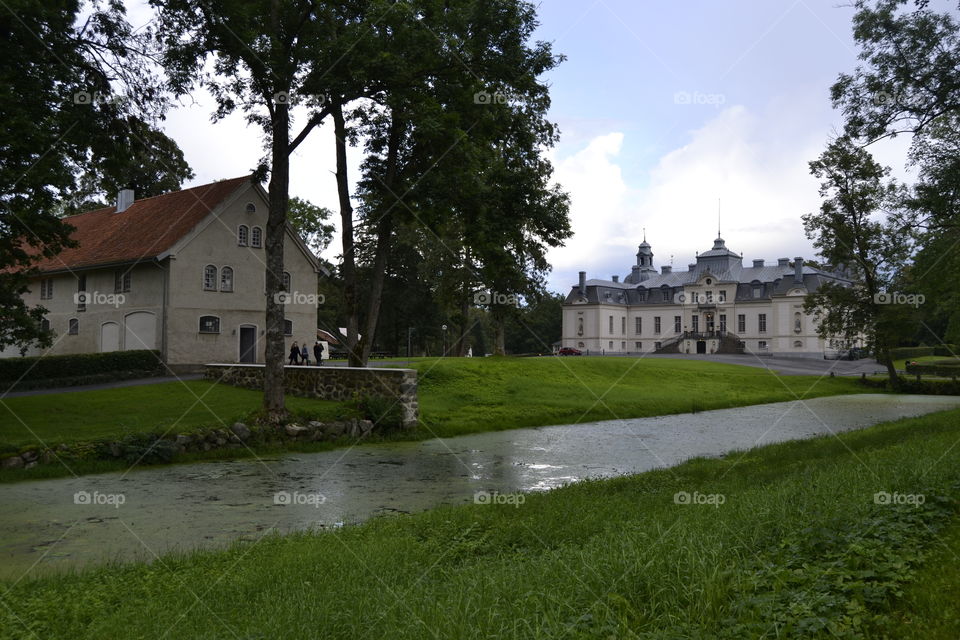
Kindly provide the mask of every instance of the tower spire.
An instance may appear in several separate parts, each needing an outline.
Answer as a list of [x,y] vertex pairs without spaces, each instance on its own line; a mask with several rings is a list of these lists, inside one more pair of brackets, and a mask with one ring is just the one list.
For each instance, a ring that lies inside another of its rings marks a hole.
[[720,198],[718,198],[718,238],[721,237],[721,217]]

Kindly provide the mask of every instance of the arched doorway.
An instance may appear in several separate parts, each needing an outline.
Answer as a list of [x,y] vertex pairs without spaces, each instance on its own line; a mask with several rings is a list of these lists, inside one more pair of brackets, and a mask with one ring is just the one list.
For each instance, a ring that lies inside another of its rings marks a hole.
[[152,350],[156,348],[156,317],[152,312],[138,311],[125,316],[124,350]]
[[100,352],[110,352],[120,350],[120,339],[119,324],[115,322],[106,322],[101,325],[100,336]]

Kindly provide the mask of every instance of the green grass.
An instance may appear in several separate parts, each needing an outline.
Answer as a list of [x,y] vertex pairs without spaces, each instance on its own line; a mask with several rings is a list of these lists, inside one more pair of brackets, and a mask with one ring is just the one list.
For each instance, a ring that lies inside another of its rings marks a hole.
[[[764,369],[700,361],[611,358],[549,358],[416,359],[410,366],[418,369],[421,425],[412,431],[384,436],[397,441],[453,436],[483,431],[690,412],[845,393],[869,392],[851,379],[807,376],[777,376]],[[179,433],[204,428],[218,428],[244,418],[261,407],[261,393],[200,380],[98,390],[0,399],[0,451],[14,451],[25,446],[118,438],[135,433]],[[0,471],[0,482],[126,469],[110,461],[81,461],[71,465],[71,469],[43,464],[28,471]],[[321,420],[353,415],[346,403],[287,397],[289,410]],[[182,461],[250,456],[252,452],[242,449],[183,457]],[[331,445],[296,444],[291,450],[325,450]]]
[[[120,437],[134,433],[164,432],[170,429],[174,434],[200,428],[220,428],[259,409],[262,403],[262,393],[201,380],[88,391],[17,397],[0,400],[0,413],[0,445],[19,446],[44,443],[52,444]],[[342,409],[340,403],[289,397],[286,404],[293,411],[333,417]]]
[[429,433],[444,437],[480,431],[692,412],[845,393],[861,393],[866,390],[850,378],[805,376],[778,376],[763,368],[691,360],[585,357],[573,358],[488,358],[423,360],[410,365],[418,370],[421,416]]
[[[544,494],[527,495],[524,504],[447,507],[412,516],[383,518],[330,533],[304,533],[238,544],[226,550],[171,555],[150,564],[119,565],[0,586],[0,638],[52,638],[159,637],[194,638],[640,638],[859,637],[889,628],[908,601],[897,598],[906,584],[931,596],[942,584],[918,582],[938,560],[936,539],[956,521],[960,476],[960,409],[830,437],[784,443],[624,478],[580,483]],[[873,495],[880,491],[925,495],[922,507],[877,505]],[[721,506],[676,504],[674,497],[678,491],[724,496]]]

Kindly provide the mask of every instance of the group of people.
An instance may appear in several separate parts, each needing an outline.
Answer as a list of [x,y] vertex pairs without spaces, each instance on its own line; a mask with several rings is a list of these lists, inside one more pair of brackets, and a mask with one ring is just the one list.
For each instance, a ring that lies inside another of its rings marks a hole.
[[[301,346],[295,341],[290,348],[289,361],[289,365],[310,365],[310,359],[308,347],[306,342]],[[315,365],[322,366],[323,346],[321,341],[316,341],[313,350]]]

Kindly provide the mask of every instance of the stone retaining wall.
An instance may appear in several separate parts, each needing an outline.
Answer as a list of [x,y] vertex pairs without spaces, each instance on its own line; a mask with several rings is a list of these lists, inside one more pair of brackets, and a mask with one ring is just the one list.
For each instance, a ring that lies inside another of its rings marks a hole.
[[[343,401],[352,399],[355,395],[380,397],[398,401],[401,410],[403,427],[410,428],[416,427],[419,417],[417,386],[417,373],[414,369],[299,366],[285,366],[285,391],[295,396]],[[264,365],[252,364],[208,364],[205,368],[205,378],[239,387],[262,390],[263,384]]]

